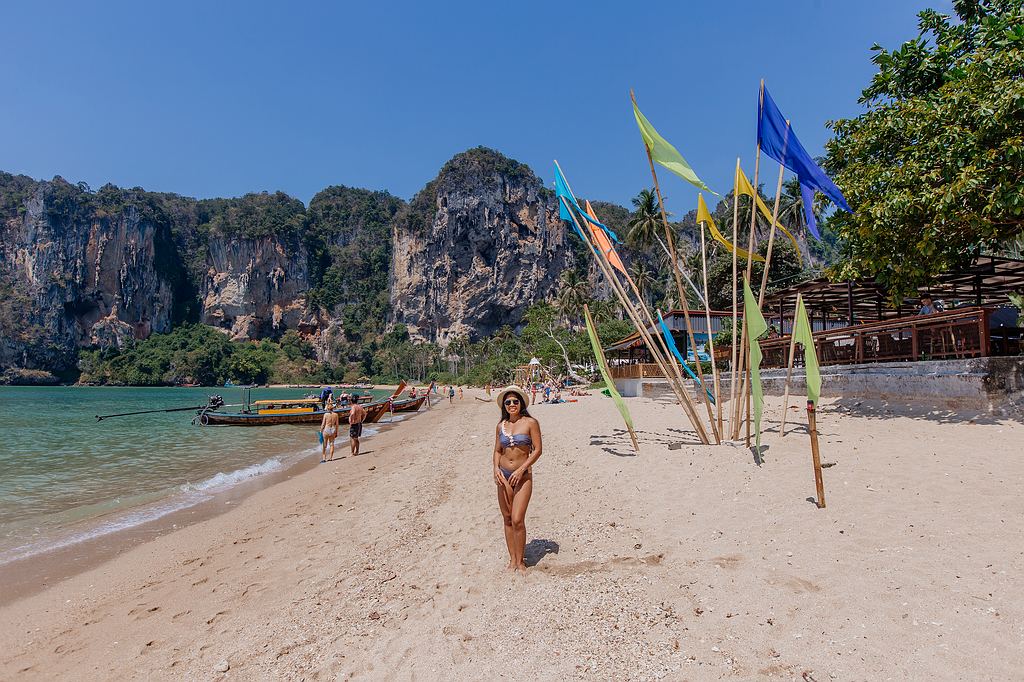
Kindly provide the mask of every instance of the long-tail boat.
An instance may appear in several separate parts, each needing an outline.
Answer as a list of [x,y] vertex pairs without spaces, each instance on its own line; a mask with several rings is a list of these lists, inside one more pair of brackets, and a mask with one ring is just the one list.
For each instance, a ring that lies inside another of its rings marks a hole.
[[428,396],[426,394],[413,398],[408,398],[400,400],[393,400],[392,412],[411,412],[418,411]]
[[[197,422],[201,425],[234,425],[247,426],[289,424],[320,423],[325,412],[318,399],[303,399],[285,400],[279,399],[254,401],[249,409],[236,413],[222,413],[215,410],[201,410],[197,416]],[[373,423],[379,420],[389,408],[388,401],[384,400],[364,406],[367,413],[364,423]],[[341,423],[347,423],[351,406],[335,407],[335,412],[339,415]]]

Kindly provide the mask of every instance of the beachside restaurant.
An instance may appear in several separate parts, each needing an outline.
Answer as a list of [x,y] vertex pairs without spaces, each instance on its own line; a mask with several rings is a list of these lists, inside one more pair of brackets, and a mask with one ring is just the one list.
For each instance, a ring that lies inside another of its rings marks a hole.
[[[847,366],[849,375],[855,366],[892,363],[886,373],[909,373],[892,367],[930,361],[946,361],[944,371],[948,374],[965,373],[964,360],[1022,355],[1020,311],[1012,305],[1008,294],[1024,291],[1024,260],[978,255],[965,268],[940,274],[930,284],[918,289],[918,296],[902,300],[897,308],[892,305],[885,289],[874,281],[831,282],[823,277],[796,284],[765,297],[763,313],[772,331],[760,343],[764,358],[761,366],[770,378],[772,368],[781,368],[784,375],[790,356],[790,337],[798,294],[802,296],[811,323],[819,362],[823,366]],[[663,378],[658,365],[654,364],[640,335],[635,333],[606,347],[613,380],[630,395],[644,395],[643,380]],[[682,311],[672,311],[665,319],[679,347],[691,359]],[[690,317],[700,355],[709,335],[704,311],[691,310]],[[713,337],[732,316],[731,311],[711,311],[711,333]],[[732,344],[714,348],[716,361],[729,360]],[[921,314],[923,296],[931,296],[936,312]],[[802,353],[795,353],[794,366],[802,367]],[[880,367],[869,372],[877,375]]]

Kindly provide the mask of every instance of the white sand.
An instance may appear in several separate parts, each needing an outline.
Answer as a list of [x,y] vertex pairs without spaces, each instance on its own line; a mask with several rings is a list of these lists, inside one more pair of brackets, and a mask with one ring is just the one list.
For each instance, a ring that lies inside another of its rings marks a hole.
[[[696,447],[677,407],[645,400],[628,400],[641,434],[642,454],[634,458],[610,400],[596,395],[574,404],[535,407],[545,437],[545,453],[535,469],[535,492],[527,519],[528,557],[537,564],[526,577],[509,576],[490,468],[490,452],[497,407],[474,400],[470,390],[455,406],[444,403],[367,442],[365,456],[319,467],[254,495],[233,511],[151,541],[97,568],[0,610],[0,679],[557,679],[587,677],[598,679],[1014,679],[1024,668],[1024,424],[981,419],[971,423],[890,415],[872,405],[870,418],[823,407],[819,418],[825,474],[827,509],[816,509],[807,437],[802,428],[781,439],[769,430],[763,467],[743,447]],[[767,426],[774,430],[779,403],[771,399]]]

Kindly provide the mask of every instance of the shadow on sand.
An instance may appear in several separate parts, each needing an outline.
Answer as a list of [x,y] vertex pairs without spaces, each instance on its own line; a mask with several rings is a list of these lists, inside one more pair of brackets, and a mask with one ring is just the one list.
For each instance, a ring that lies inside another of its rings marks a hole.
[[526,545],[524,553],[524,563],[529,567],[536,566],[543,558],[549,554],[558,554],[559,550],[559,546],[557,542],[546,539],[533,539]]
[[968,423],[990,425],[1011,421],[1024,422],[1024,413],[1011,411],[1005,416],[973,408],[958,408],[884,400],[876,400],[856,398],[841,398],[833,403],[821,407],[822,412],[835,412],[863,418],[876,419],[887,419],[899,416],[945,423],[961,424]]

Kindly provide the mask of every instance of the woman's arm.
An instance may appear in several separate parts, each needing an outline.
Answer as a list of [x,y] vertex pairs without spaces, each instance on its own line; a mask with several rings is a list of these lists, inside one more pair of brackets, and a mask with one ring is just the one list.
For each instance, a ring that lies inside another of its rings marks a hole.
[[507,482],[502,475],[500,471],[500,459],[502,448],[499,437],[500,429],[500,423],[495,429],[495,437],[493,451],[493,476],[496,483],[507,488],[509,487]]

